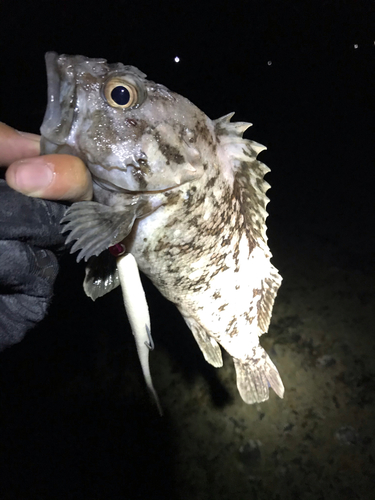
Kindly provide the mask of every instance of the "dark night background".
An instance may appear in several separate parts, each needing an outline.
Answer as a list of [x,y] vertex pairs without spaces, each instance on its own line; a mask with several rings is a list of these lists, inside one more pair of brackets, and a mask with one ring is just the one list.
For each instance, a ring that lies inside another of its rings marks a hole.
[[177,311],[145,280],[156,350],[152,354],[151,367],[166,416],[159,418],[148,398],[119,292],[114,292],[93,304],[81,290],[84,269],[65,257],[49,316],[20,343],[0,356],[0,499],[43,499],[226,498],[282,499],[369,498],[374,482],[374,335],[374,228],[373,224],[374,158],[375,2],[359,1],[135,2],[81,2],[14,1],[0,4],[0,120],[18,129],[38,133],[46,103],[45,51],[83,55],[136,65],[152,79],[187,97],[213,119],[235,110],[235,120],[254,123],[245,136],[268,146],[259,158],[271,168],[268,234],[274,263],[285,279],[276,302],[273,323],[264,341],[287,386],[285,398],[250,407],[241,402],[235,388],[234,371],[228,357],[221,372],[207,365]]

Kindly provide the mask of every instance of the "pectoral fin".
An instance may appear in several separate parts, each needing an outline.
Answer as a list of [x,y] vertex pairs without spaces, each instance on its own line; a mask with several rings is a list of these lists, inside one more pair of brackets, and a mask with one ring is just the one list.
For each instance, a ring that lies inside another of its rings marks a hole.
[[130,232],[133,226],[135,220],[139,214],[139,204],[130,205],[125,209],[117,210],[111,207],[95,202],[86,201],[74,203],[67,211],[61,222],[66,224],[62,232],[71,231],[66,240],[66,244],[76,240],[69,252],[73,253],[78,250],[80,251],[77,257],[77,262],[83,259],[87,261],[90,257],[98,255],[109,247],[122,241]]
[[90,258],[86,267],[83,287],[86,294],[89,297],[94,301],[98,298],[103,296],[117,287],[120,283],[115,257],[108,251],[104,251],[99,256],[95,256]]

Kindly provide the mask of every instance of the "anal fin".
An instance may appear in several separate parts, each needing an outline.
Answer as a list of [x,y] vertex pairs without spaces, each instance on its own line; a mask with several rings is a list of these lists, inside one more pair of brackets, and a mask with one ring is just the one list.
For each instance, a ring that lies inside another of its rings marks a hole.
[[240,394],[245,403],[250,404],[263,402],[269,398],[269,387],[271,387],[280,398],[283,398],[284,392],[284,387],[280,376],[276,367],[273,363],[268,355],[262,347],[259,346],[253,349],[253,356],[242,359],[233,358],[237,377],[237,386]]
[[187,315],[179,308],[180,311],[185,321],[193,334],[193,335],[201,350],[206,361],[216,368],[223,366],[223,362],[222,357],[221,350],[219,345],[214,338],[210,336],[202,326],[192,317]]

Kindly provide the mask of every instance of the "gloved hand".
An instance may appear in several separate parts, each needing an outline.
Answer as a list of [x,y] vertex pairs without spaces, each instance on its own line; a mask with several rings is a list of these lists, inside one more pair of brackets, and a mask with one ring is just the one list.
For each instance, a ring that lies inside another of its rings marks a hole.
[[40,199],[75,201],[90,200],[92,196],[92,183],[89,171],[78,157],[62,154],[40,156],[39,136],[18,131],[0,122],[0,167],[7,167],[5,175],[7,182],[0,180],[0,350],[20,341],[28,329],[32,327],[44,317],[52,296],[53,286],[58,270],[57,256],[63,247],[64,238],[60,233],[61,228],[59,222],[65,211],[65,206],[60,203]]
[[59,203],[26,196],[15,191],[8,186],[4,180],[0,180],[0,350],[5,348],[22,340],[27,331],[44,318],[53,294],[53,287],[58,271],[58,257],[64,250],[64,242],[65,238],[61,233],[60,221],[66,210],[66,205]]

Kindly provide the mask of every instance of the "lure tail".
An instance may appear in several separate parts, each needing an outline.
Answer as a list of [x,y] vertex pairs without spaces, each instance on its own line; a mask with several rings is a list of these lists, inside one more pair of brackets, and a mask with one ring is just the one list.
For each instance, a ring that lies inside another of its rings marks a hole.
[[148,307],[145,295],[140,278],[137,264],[135,259],[130,253],[117,257],[117,267],[126,311],[136,343],[139,358],[146,384],[157,406],[160,415],[163,414],[159,399],[153,385],[149,365],[149,353],[153,348],[153,344],[150,332],[150,320]]

